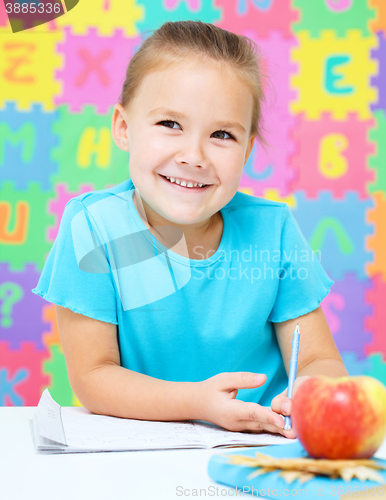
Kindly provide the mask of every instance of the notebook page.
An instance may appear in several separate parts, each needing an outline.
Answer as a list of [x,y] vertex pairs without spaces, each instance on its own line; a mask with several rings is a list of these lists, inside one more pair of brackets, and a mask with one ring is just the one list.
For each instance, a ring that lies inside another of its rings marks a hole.
[[205,445],[195,427],[189,422],[159,422],[128,419],[94,414],[82,407],[62,407],[61,411],[64,430],[68,446],[82,449],[107,451],[132,450],[187,448],[203,448]]
[[205,424],[200,422],[195,422],[194,425],[201,436],[207,447],[212,448],[219,446],[235,445],[254,446],[264,445],[285,444],[293,443],[298,440],[289,439],[279,434],[278,435],[267,433],[255,433],[231,432],[219,427],[215,427],[209,424]]
[[37,407],[38,423],[38,428],[40,435],[52,441],[55,441],[62,444],[66,444],[66,440],[62,425],[61,414],[61,407],[54,401],[49,392],[46,388],[41,397]]

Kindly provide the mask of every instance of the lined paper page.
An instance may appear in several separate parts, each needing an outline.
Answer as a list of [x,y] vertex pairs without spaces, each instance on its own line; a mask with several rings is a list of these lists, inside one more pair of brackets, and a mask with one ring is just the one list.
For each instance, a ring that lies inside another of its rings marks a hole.
[[68,446],[93,450],[128,450],[186,448],[201,448],[205,446],[194,425],[189,422],[158,422],[129,419],[93,414],[84,408],[74,407],[62,407],[62,420]]
[[218,446],[235,445],[256,446],[263,445],[286,444],[294,442],[298,440],[289,439],[279,434],[259,433],[251,433],[233,432],[217,427],[215,427],[210,424],[198,423],[194,423],[197,430],[206,444],[206,447],[212,448]]

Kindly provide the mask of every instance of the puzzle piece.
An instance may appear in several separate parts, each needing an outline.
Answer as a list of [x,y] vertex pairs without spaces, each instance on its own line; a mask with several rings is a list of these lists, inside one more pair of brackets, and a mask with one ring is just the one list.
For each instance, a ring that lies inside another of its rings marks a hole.
[[294,118],[288,115],[283,115],[278,111],[272,109],[265,114],[265,129],[271,133],[265,135],[269,145],[265,150],[256,140],[253,149],[243,170],[240,186],[252,189],[255,196],[262,196],[267,189],[276,189],[281,196],[287,196],[290,191],[290,184],[294,177],[294,170],[288,167],[288,157],[292,155],[294,151],[294,144],[290,137],[290,131],[293,126]]
[[371,364],[368,358],[359,361],[355,353],[347,352],[340,352],[344,364],[350,376],[354,376],[367,375],[371,368]]
[[[136,0],[92,0],[91,4],[86,1],[80,1],[78,5],[64,16],[57,18],[56,22],[59,29],[70,27],[73,34],[80,35],[86,35],[88,28],[96,28],[100,36],[112,36],[115,30],[122,30],[128,38],[137,35],[139,31],[137,26],[139,21],[145,17],[145,6],[137,4]],[[153,2],[152,10],[159,13],[159,9],[155,7]]]
[[379,275],[372,278],[373,288],[366,291],[366,301],[373,306],[373,314],[368,316],[366,320],[366,326],[373,334],[373,339],[366,347],[366,354],[381,353],[385,361],[386,359],[386,339],[385,335],[386,315],[385,301],[386,293],[386,281]]
[[28,184],[35,181],[39,183],[42,189],[51,190],[50,176],[57,171],[57,167],[51,158],[51,148],[58,146],[58,139],[54,134],[52,130],[53,123],[58,117],[56,112],[43,112],[40,104],[33,104],[31,109],[26,111],[18,110],[15,102],[7,102],[5,108],[0,110],[0,177],[4,180],[11,180],[17,189],[27,189]]
[[3,32],[0,41],[0,109],[5,109],[7,101],[16,101],[19,110],[28,110],[36,102],[40,103],[45,111],[52,111],[54,107],[54,97],[60,92],[60,82],[54,79],[55,71],[62,65],[62,57],[56,53],[56,44],[62,40],[63,36],[61,32],[51,32],[48,37],[46,32],[32,32],[26,31],[18,32],[16,38],[14,33]]
[[386,241],[386,197],[384,192],[375,192],[374,197],[375,207],[369,210],[367,219],[369,223],[373,223],[375,227],[374,234],[367,236],[366,248],[373,251],[374,258],[372,262],[367,263],[366,269],[369,275],[372,277],[379,273],[386,282],[386,261],[385,257]]
[[58,344],[52,344],[48,347],[50,354],[50,358],[43,362],[43,373],[49,376],[51,381],[49,389],[51,395],[56,402],[62,406],[73,406],[74,394],[69,382],[66,364],[63,352],[61,346]]
[[39,279],[39,273],[34,265],[27,263],[21,272],[14,272],[10,270],[7,264],[0,264],[0,336],[3,340],[7,340],[11,349],[17,349],[21,342],[26,341],[33,341],[36,348],[40,350],[44,348],[41,337],[42,328],[45,324],[42,318],[42,308],[41,299],[30,291],[35,287]]
[[[191,20],[198,20],[205,23],[217,24],[221,17],[221,10],[213,2],[193,0],[164,0],[162,7],[155,8],[153,0],[140,0],[146,14],[141,21],[137,23],[138,28],[145,38],[151,35],[153,30],[157,29],[166,22],[170,22]],[[150,34],[146,32],[151,31]]]
[[365,349],[365,345],[372,341],[372,335],[366,329],[366,316],[371,314],[373,308],[365,302],[366,292],[372,288],[371,280],[359,281],[355,275],[351,273],[344,276],[343,280],[335,282],[329,294],[322,302],[322,307],[334,338],[336,344],[340,352],[349,351],[354,354],[358,360],[362,360],[366,357]]
[[[290,101],[296,98],[296,92],[291,89],[289,83],[291,73],[295,73],[297,68],[295,64],[291,63],[290,58],[291,49],[296,45],[296,40],[293,38],[284,37],[282,33],[278,32],[271,32],[268,37],[258,36],[257,30],[246,29],[242,31],[242,35],[246,36],[255,42],[261,49],[263,71],[268,75],[269,86],[263,89],[266,97],[268,108],[273,108],[285,115],[289,115],[289,105]],[[264,110],[262,115],[265,116]]]
[[0,28],[6,27],[8,32],[9,28],[10,30],[10,25],[8,17],[5,6],[6,5],[2,2],[0,2]]
[[386,4],[384,0],[369,0],[369,5],[375,9],[376,17],[370,23],[370,29],[374,32],[378,32],[382,31],[386,36]]
[[66,27],[64,44],[58,44],[58,51],[63,54],[64,67],[56,72],[56,77],[63,82],[63,93],[55,98],[56,105],[67,104],[72,112],[80,112],[85,104],[95,105],[98,113],[105,114],[109,112],[109,107],[115,105],[122,91],[122,83],[125,79],[127,67],[141,41],[139,36],[127,39],[122,31],[116,31],[114,36],[106,37],[100,36],[95,28],[89,30],[87,34],[81,36],[72,34],[70,29]]
[[386,363],[381,354],[373,354],[368,357],[370,368],[366,374],[367,375],[375,378],[381,381],[386,386]]
[[363,242],[366,237],[373,232],[373,227],[366,222],[366,212],[373,204],[372,200],[359,200],[357,193],[347,192],[345,198],[336,201],[329,192],[321,191],[316,199],[308,199],[303,191],[295,192],[297,200],[297,206],[293,213],[304,235],[311,247],[317,254],[324,268],[331,278],[335,280],[342,280],[347,273],[355,273],[359,280],[365,280],[367,276],[365,270],[366,262],[371,261],[372,253],[363,249]]
[[22,342],[17,350],[12,350],[9,345],[9,341],[0,341],[0,358],[2,361],[0,369],[0,406],[37,406],[43,391],[50,383],[50,377],[46,376],[41,373],[42,362],[49,356],[47,350],[38,350],[33,342]]
[[56,313],[55,304],[51,303],[45,302],[42,308],[42,316],[45,322],[50,325],[49,330],[43,331],[42,336],[42,340],[43,344],[48,350],[54,344],[59,346],[59,351],[63,354],[63,350],[61,344],[58,327]]
[[370,78],[377,73],[377,62],[370,59],[371,51],[377,44],[376,36],[365,37],[357,30],[348,30],[345,38],[338,38],[332,30],[323,30],[319,39],[313,39],[307,31],[298,32],[299,48],[292,49],[292,60],[299,64],[299,73],[292,76],[291,83],[298,91],[298,98],[291,103],[292,112],[296,114],[304,112],[309,120],[319,119],[322,113],[330,112],[335,119],[345,119],[348,113],[357,113],[362,121],[371,118],[370,106],[378,99],[376,89],[370,86]]
[[374,76],[371,80],[372,85],[377,88],[378,100],[371,105],[372,110],[382,109],[386,112],[386,35],[383,33],[378,33],[377,36],[378,43],[378,47],[372,51],[372,58],[378,61],[378,74]]
[[386,143],[385,139],[386,135],[386,112],[383,110],[377,110],[374,114],[377,126],[370,130],[370,139],[376,143],[376,154],[369,157],[369,164],[370,168],[374,169],[376,173],[376,182],[369,185],[369,192],[373,193],[377,191],[382,191],[386,193]]
[[293,28],[294,32],[305,30],[309,31],[312,37],[318,37],[323,30],[329,29],[334,30],[338,37],[345,37],[348,29],[359,29],[364,36],[370,35],[368,23],[376,17],[375,9],[369,6],[366,1],[340,0],[328,0],[312,2],[308,0],[294,0],[294,7],[298,8],[300,12],[300,22],[294,23]]
[[58,173],[50,178],[53,183],[67,182],[69,191],[78,191],[80,185],[92,182],[96,190],[103,189],[109,184],[116,185],[129,178],[129,154],[116,146],[111,136],[111,119],[113,110],[112,106],[107,114],[99,115],[93,106],[85,105],[79,114],[71,113],[66,105],[58,107],[59,119],[54,125],[54,129],[59,137],[59,146],[52,151],[52,157],[58,162],[59,168]]
[[80,190],[76,192],[72,192],[68,191],[65,183],[57,183],[54,187],[56,191],[57,195],[55,200],[49,201],[48,206],[48,212],[56,216],[56,223],[54,227],[48,228],[47,234],[49,240],[53,242],[56,238],[59,228],[60,223],[66,204],[73,198],[81,194],[94,190],[93,184],[85,184],[80,186]]
[[268,199],[274,201],[286,203],[290,208],[292,208],[296,207],[296,199],[294,195],[293,194],[283,197],[280,196],[278,190],[274,189],[266,189],[263,194],[263,198]]
[[222,9],[221,21],[215,24],[222,28],[239,34],[244,29],[255,29],[260,37],[268,37],[272,31],[280,31],[285,37],[292,37],[291,24],[295,21],[299,19],[299,11],[292,8],[290,0],[214,0],[214,5]]
[[8,262],[12,271],[22,271],[26,262],[35,264],[39,271],[43,268],[46,254],[50,250],[51,246],[45,235],[46,227],[54,223],[54,217],[46,214],[48,199],[53,197],[53,192],[43,192],[37,183],[30,183],[27,191],[17,191],[12,183],[7,181],[2,183],[0,187],[0,235],[1,257],[2,262]]
[[348,190],[357,192],[360,198],[368,198],[366,183],[374,179],[374,172],[367,168],[368,155],[374,153],[374,144],[367,142],[368,131],[370,127],[374,125],[374,120],[359,121],[356,115],[350,113],[345,121],[336,121],[328,114],[323,114],[319,121],[310,121],[302,114],[297,117],[296,126],[293,131],[293,136],[298,145],[297,152],[291,159],[291,163],[297,170],[298,174],[292,185],[293,190],[304,190],[309,198],[313,198],[317,196],[320,190],[329,190],[335,198],[343,198]]

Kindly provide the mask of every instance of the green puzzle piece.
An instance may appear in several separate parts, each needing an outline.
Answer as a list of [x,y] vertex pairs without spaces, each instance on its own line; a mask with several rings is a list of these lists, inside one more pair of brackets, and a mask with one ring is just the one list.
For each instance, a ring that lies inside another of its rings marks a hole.
[[53,344],[47,347],[51,354],[51,359],[43,362],[43,373],[51,377],[51,384],[49,388],[50,394],[57,403],[62,406],[74,406],[74,395],[69,382],[68,377],[64,354],[62,353],[58,344]]
[[[7,226],[1,229],[9,235],[7,241],[2,241],[1,246],[1,261],[9,264],[11,270],[16,271],[22,271],[26,262],[35,264],[38,270],[42,270],[44,265],[46,255],[53,244],[46,239],[46,233],[47,227],[55,225],[55,216],[47,214],[47,209],[48,201],[53,199],[56,195],[54,191],[43,191],[39,183],[35,182],[29,183],[27,190],[16,190],[12,181],[5,181],[1,183],[0,194],[0,198],[3,211],[4,209],[4,203],[10,207],[10,220],[6,222]],[[23,205],[27,204],[27,214],[23,216]]]
[[111,131],[112,106],[108,114],[98,114],[93,106],[83,106],[81,113],[71,113],[67,106],[59,106],[58,111],[60,118],[53,126],[55,132],[59,137],[59,146],[52,151],[52,158],[59,164],[58,173],[51,176],[52,184],[65,182],[69,191],[77,192],[81,184],[93,184],[95,190],[103,189],[111,185],[117,185],[129,178],[129,154],[116,146],[113,140]]
[[317,0],[313,1],[307,0],[294,0],[293,4],[300,12],[300,21],[293,24],[294,33],[304,30],[310,31],[312,37],[318,37],[322,30],[332,29],[336,31],[337,36],[344,37],[347,30],[358,29],[362,31],[363,35],[370,35],[368,24],[370,20],[375,19],[375,9],[368,6],[366,1],[362,0]]
[[377,191],[383,191],[386,195],[386,115],[384,110],[377,110],[374,114],[377,125],[375,128],[370,130],[370,140],[375,142],[376,154],[369,158],[369,166],[376,171],[376,180],[374,183],[370,183],[368,187],[370,193],[373,193]]

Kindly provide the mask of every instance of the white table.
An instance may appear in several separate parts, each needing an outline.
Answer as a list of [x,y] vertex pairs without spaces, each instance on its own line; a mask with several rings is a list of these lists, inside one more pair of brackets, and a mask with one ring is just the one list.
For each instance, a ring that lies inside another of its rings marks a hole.
[[[194,449],[182,450],[90,453],[51,455],[40,455],[35,453],[28,420],[32,419],[37,407],[0,407],[0,500],[7,500],[130,500],[169,500],[189,497],[182,493],[181,487],[192,495],[192,489],[206,489],[206,497],[221,498],[221,489],[230,489],[211,480],[207,473],[207,465],[212,454],[221,453],[221,449],[201,450]],[[211,497],[209,486],[214,490]],[[223,492],[222,498],[230,497]],[[219,488],[217,496],[215,488]]]
[[[222,453],[222,449],[200,450],[180,450],[67,454],[59,455],[39,455],[35,453],[28,420],[32,419],[36,407],[0,407],[0,500],[11,500],[149,500],[166,500],[194,498],[192,489],[198,490],[198,498],[234,498],[234,491],[211,480],[207,473],[208,461],[213,454]],[[386,458],[386,440],[375,456],[381,458]],[[244,498],[256,498],[246,494]]]

